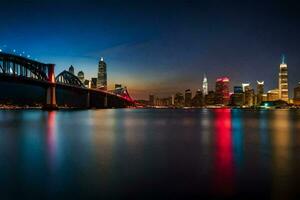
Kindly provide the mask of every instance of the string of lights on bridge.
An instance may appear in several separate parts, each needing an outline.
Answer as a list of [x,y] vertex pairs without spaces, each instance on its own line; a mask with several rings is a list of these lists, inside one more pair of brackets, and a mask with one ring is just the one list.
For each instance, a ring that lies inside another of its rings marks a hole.
[[[17,51],[19,50],[9,48],[7,45],[1,45],[0,48],[0,54],[1,52],[8,53],[16,55],[30,59],[32,59],[31,55],[29,54],[27,54],[27,56],[25,51]],[[39,61],[37,60],[39,59],[35,58],[32,60]]]

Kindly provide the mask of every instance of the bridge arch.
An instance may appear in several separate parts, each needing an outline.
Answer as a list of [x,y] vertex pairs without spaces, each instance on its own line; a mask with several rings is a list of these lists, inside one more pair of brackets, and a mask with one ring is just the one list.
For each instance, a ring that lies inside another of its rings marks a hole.
[[46,64],[35,61],[24,57],[6,53],[0,52],[0,74],[2,74],[10,76],[16,76],[29,78],[47,81],[51,80],[48,78],[49,70],[51,64]]
[[72,86],[83,88],[86,88],[84,84],[82,83],[78,77],[66,70],[64,70],[64,71],[57,75],[55,79],[57,84],[58,83],[59,83],[67,85]]

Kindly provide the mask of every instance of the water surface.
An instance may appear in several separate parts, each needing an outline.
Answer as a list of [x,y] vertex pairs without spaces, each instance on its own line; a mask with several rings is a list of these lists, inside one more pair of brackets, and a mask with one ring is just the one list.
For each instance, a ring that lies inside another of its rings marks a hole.
[[163,110],[114,109],[110,110],[64,111],[51,112],[37,111],[0,111],[0,195],[1,199],[21,198],[26,199],[46,199],[71,198],[75,199],[100,198],[162,198],[166,199],[203,197],[218,198],[270,198],[279,199],[296,198],[300,181],[300,111],[278,110],[270,110],[253,111],[224,109],[208,110]]

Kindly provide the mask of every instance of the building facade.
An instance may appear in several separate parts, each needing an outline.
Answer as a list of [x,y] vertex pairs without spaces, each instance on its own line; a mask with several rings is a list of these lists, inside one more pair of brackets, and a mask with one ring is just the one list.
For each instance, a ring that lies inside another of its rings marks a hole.
[[257,81],[257,105],[260,105],[263,101],[264,87],[264,81]]
[[207,95],[205,95],[205,105],[211,106],[209,105],[215,105],[215,98],[216,100],[215,96],[216,96],[214,91],[209,91]]
[[279,99],[284,101],[288,102],[289,99],[288,94],[288,68],[286,63],[285,62],[285,56],[282,56],[282,63],[280,64],[279,79],[279,88],[278,86],[279,92],[278,90]]
[[203,101],[203,94],[201,90],[199,88],[196,92],[196,93],[192,100],[192,106],[195,107],[202,107],[204,102]]
[[185,102],[184,101],[184,97],[182,93],[179,92],[175,94],[174,101],[174,105],[177,107],[183,107]]
[[98,74],[97,87],[98,89],[107,90],[107,68],[106,63],[105,63],[103,58],[101,58],[99,62],[98,69]]
[[267,96],[267,101],[275,101],[279,100],[279,90],[278,89],[275,89],[268,91]]
[[243,106],[244,102],[244,96],[243,87],[241,86],[234,86],[234,92],[231,96],[231,103],[229,103],[233,106],[235,106],[239,107]]
[[192,93],[190,89],[186,89],[188,90],[185,90],[185,104],[183,104],[187,107],[191,107],[192,103]]
[[215,103],[221,105],[228,105],[230,99],[229,92],[229,78],[225,77],[221,77],[216,80],[215,98]]

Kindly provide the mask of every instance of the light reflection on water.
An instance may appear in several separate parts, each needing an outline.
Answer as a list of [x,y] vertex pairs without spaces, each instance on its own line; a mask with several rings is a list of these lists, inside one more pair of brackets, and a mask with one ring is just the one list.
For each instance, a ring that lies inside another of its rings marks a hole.
[[300,115],[298,111],[281,110],[267,111],[269,110],[252,111],[223,109],[209,110],[136,110],[124,109],[118,110],[63,111],[53,112],[31,111],[0,111],[0,185],[3,189],[0,193],[2,197],[42,198],[48,196],[52,198],[113,197],[117,198],[132,196],[142,197],[165,198],[184,197],[188,196],[197,197],[259,197],[272,198],[295,197],[300,178],[300,121]]

